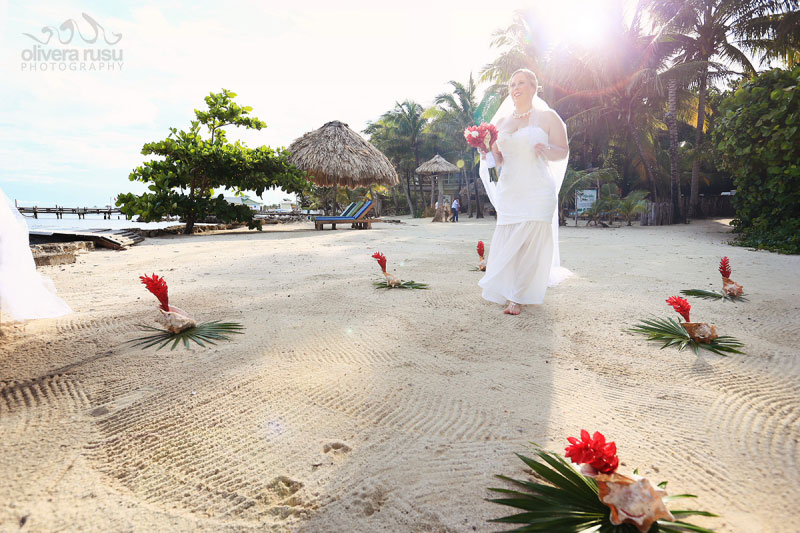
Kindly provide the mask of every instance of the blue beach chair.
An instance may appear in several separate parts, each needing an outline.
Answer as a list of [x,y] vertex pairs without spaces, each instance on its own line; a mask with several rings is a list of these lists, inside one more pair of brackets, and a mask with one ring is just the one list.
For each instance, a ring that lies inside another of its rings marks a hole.
[[366,218],[373,205],[372,200],[367,200],[351,204],[338,216],[318,216],[314,218],[315,225],[315,229],[320,230],[324,229],[324,224],[331,224],[332,229],[336,230],[336,224],[351,224],[351,227],[357,229],[371,229],[372,222],[380,221],[380,219],[370,218]]

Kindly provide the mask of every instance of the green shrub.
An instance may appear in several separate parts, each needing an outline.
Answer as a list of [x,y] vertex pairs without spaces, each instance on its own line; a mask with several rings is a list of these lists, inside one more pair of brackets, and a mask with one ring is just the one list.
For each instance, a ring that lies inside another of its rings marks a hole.
[[721,114],[712,139],[722,157],[723,166],[733,173],[736,194],[732,199],[737,214],[732,224],[741,235],[737,244],[792,254],[800,254],[800,89],[800,66],[790,70],[774,69],[744,83],[720,105]]

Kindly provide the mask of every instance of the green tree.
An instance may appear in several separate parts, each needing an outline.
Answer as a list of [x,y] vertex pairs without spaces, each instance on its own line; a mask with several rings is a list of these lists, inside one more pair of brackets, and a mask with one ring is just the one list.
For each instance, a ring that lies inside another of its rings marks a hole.
[[[475,124],[475,117],[478,110],[476,93],[477,88],[471,73],[467,85],[453,80],[449,81],[452,91],[435,96],[434,103],[437,107],[434,111],[434,124],[442,129],[445,134],[451,138],[456,139],[462,149],[459,151],[460,159],[465,162],[468,179],[472,182],[476,201],[476,218],[483,218],[483,210],[479,192],[476,161],[479,161],[476,150],[463,141],[463,133],[466,128]],[[471,203],[470,201],[468,217],[471,216]]]
[[[370,141],[390,158],[406,177],[407,185],[405,190],[413,216],[417,216],[411,201],[410,186],[414,171],[421,163],[421,154],[428,135],[428,120],[424,115],[424,107],[412,100],[406,100],[401,103],[397,101],[393,109],[383,114],[378,121],[369,123],[364,132],[370,136]],[[422,208],[424,211],[424,201],[421,177],[417,182],[419,198],[422,202]]]
[[[265,127],[265,123],[249,115],[253,108],[240,106],[233,101],[236,94],[223,88],[222,93],[211,93],[205,99],[208,111],[195,110],[196,117],[188,131],[170,128],[170,133],[165,140],[144,144],[142,155],[155,155],[161,158],[148,161],[131,172],[129,180],[147,183],[150,191],[140,195],[129,193],[119,194],[116,204],[126,216],[138,215],[142,221],[158,221],[167,216],[179,216],[185,223],[184,234],[191,234],[195,223],[211,215],[224,222],[247,222],[250,228],[260,228],[260,221],[253,220],[253,212],[245,205],[230,205],[221,194],[214,197],[214,190],[223,187],[231,188],[239,195],[245,190],[252,190],[259,196],[268,188],[279,187],[289,193],[301,193],[308,185],[303,173],[288,162],[289,153],[283,149],[274,150],[266,146],[253,149],[238,141],[230,143],[223,128],[229,125],[259,130]],[[208,135],[204,138],[201,132],[204,127]]]
[[722,155],[723,165],[733,173],[736,192],[733,201],[737,214],[732,224],[742,235],[741,244],[788,253],[800,253],[800,90],[800,65],[791,70],[776,69],[763,74],[751,81],[746,82],[721,104],[721,114],[712,137]]
[[639,190],[633,190],[626,196],[617,202],[616,208],[617,212],[627,221],[627,225],[631,227],[633,217],[639,214],[645,213],[647,210],[647,203],[645,199],[649,193],[647,191]]
[[[798,0],[648,0],[648,4],[654,19],[666,25],[667,34],[679,45],[677,63],[692,63],[697,65],[696,85],[698,96],[695,147],[702,147],[709,81],[737,74],[729,66],[741,67],[748,76],[754,76],[757,71],[745,53],[760,54],[762,60],[797,51]],[[691,182],[689,216],[694,216],[697,210],[700,168],[700,158],[694,158]]]

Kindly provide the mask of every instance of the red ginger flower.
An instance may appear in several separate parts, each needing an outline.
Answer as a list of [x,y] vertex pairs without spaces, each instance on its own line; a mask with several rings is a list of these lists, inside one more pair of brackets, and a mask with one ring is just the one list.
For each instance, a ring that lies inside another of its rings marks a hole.
[[685,320],[686,322],[690,322],[690,312],[691,306],[687,300],[683,298],[675,296],[672,296],[665,301],[673,307],[675,311],[679,313]]
[[157,297],[161,304],[161,308],[165,311],[170,312],[168,301],[168,287],[164,278],[154,274],[151,276],[140,276],[140,280],[145,285],[147,289]]
[[477,252],[480,257],[483,258],[485,250],[483,241],[479,241],[477,245]]
[[610,442],[606,443],[605,437],[599,432],[595,432],[592,438],[587,430],[581,429],[581,441],[574,437],[569,437],[568,440],[571,445],[566,447],[566,457],[570,458],[573,463],[580,464],[588,464],[599,472],[606,474],[610,474],[616,471],[620,462],[616,454],[616,446],[614,442]]
[[384,273],[386,273],[386,269],[387,261],[386,257],[383,254],[379,252],[375,252],[372,256],[372,258],[376,259],[381,268]]
[[727,256],[722,258],[720,262],[719,271],[724,278],[730,278],[731,273],[732,271],[730,265],[729,259]]

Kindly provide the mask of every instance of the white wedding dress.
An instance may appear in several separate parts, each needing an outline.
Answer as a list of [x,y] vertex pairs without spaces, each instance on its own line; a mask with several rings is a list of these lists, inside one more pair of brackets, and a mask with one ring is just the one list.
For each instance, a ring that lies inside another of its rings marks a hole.
[[480,175],[488,196],[497,213],[497,224],[489,249],[486,273],[479,283],[484,299],[502,304],[510,301],[521,304],[542,304],[547,286],[554,286],[572,273],[560,266],[560,255],[558,249],[558,225],[557,212],[558,192],[563,176],[562,165],[554,165],[537,156],[533,148],[536,143],[548,144],[548,135],[541,127],[534,125],[532,117],[529,124],[513,132],[499,131],[497,146],[503,156],[504,163],[497,182],[490,182],[487,161],[481,160]]
[[38,273],[29,246],[29,237],[28,228],[24,219],[0,188],[0,320],[6,321],[11,320],[17,321],[40,318],[52,318],[71,313],[69,306],[56,295],[52,281]]

